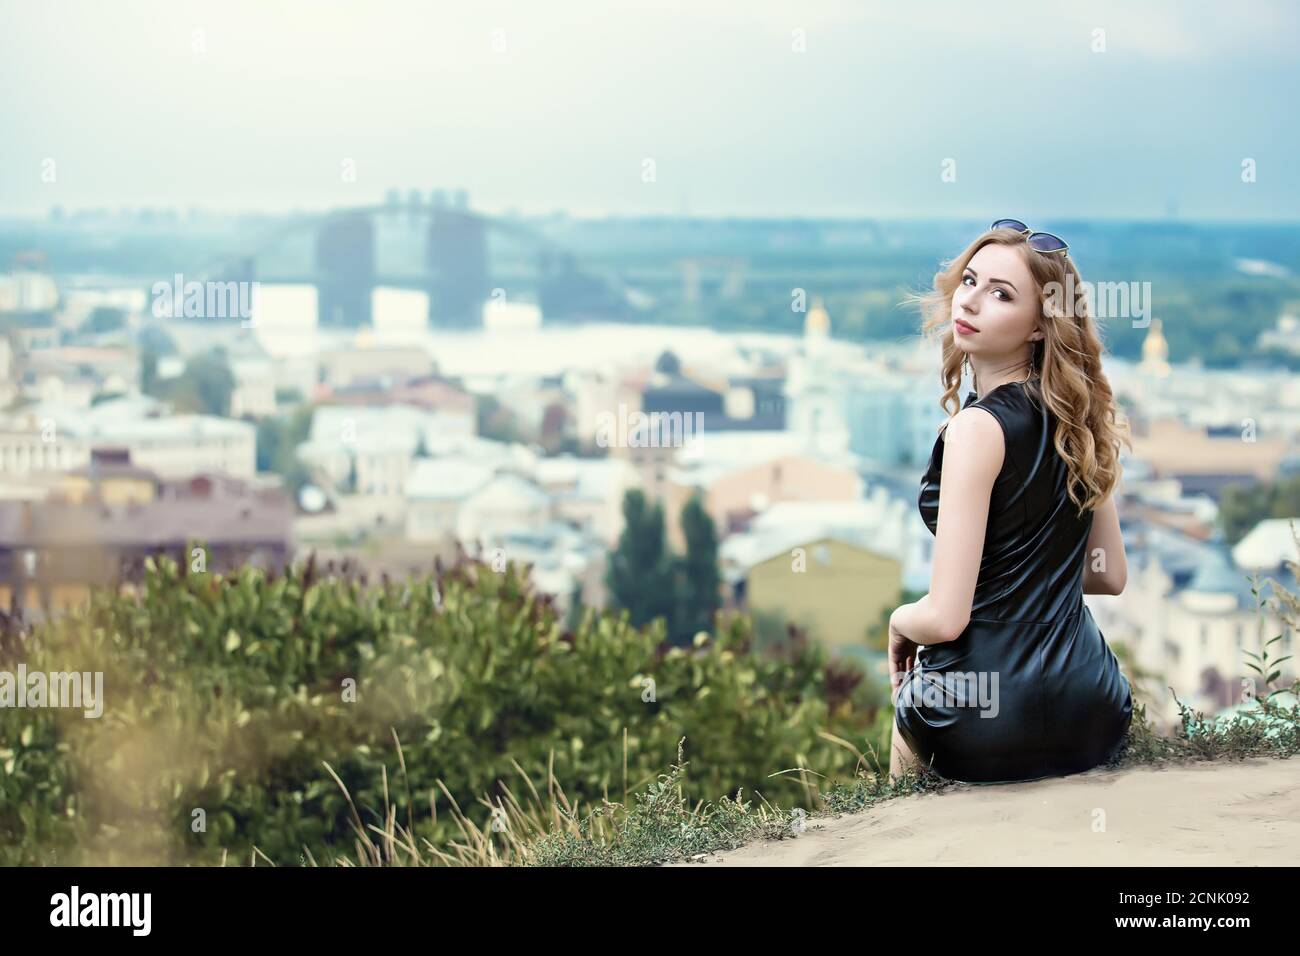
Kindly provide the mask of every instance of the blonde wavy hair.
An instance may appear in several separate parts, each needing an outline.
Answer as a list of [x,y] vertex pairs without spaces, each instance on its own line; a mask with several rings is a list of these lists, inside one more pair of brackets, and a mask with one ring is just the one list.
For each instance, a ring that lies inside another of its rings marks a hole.
[[[1035,281],[1041,304],[1043,340],[1032,342],[1032,373],[1025,390],[1054,413],[1058,422],[1053,443],[1069,469],[1068,493],[1082,515],[1105,499],[1120,481],[1120,442],[1132,448],[1129,421],[1120,417],[1110,384],[1101,369],[1102,344],[1077,267],[1064,253],[1044,254],[1031,248],[1024,235],[1005,228],[988,230],[934,275],[933,290],[910,298],[920,304],[923,318],[922,335],[933,341],[935,330],[942,330],[942,379],[945,389],[939,404],[952,416],[962,409],[959,394],[965,353],[953,343],[951,300],[971,259],[984,245],[997,244],[1019,248]],[[1064,292],[1071,288],[1067,275],[1072,276],[1073,302],[1066,305]],[[1049,295],[1048,290],[1063,290],[1061,295]]]

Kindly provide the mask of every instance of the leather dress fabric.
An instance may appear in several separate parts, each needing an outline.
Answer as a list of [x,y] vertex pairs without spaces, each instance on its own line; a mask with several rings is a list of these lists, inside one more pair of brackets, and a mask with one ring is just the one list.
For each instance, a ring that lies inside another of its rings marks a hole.
[[[999,385],[980,400],[970,391],[963,407],[978,405],[999,420],[1005,435],[1004,463],[991,492],[988,525],[969,624],[955,641],[918,647],[914,665],[893,694],[898,731],[921,762],[945,778],[970,782],[1007,782],[1082,772],[1114,759],[1130,726],[1133,705],[1130,685],[1082,598],[1083,575],[1093,512],[1079,516],[1065,489],[1069,473],[1053,442],[1057,418],[1024,382]],[[937,530],[944,433],[940,433],[921,484],[918,507],[932,534]]]

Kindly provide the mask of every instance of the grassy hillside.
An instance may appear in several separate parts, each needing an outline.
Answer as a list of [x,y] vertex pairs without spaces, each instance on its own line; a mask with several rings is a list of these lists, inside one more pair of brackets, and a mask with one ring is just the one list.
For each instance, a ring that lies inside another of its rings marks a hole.
[[647,788],[674,759],[683,737],[698,770],[683,786],[684,799],[693,801],[746,788],[787,805],[813,805],[819,778],[773,771],[814,765],[824,774],[851,777],[856,757],[822,733],[859,739],[887,731],[888,713],[864,706],[815,646],[797,645],[781,658],[752,652],[748,620],[730,618],[689,650],[666,648],[661,628],[633,629],[620,616],[588,614],[575,631],[566,631],[548,600],[531,591],[525,572],[512,565],[503,574],[469,560],[417,580],[369,582],[308,563],[284,577],[249,569],[234,575],[194,574],[168,560],[150,568],[136,593],[99,592],[85,611],[27,633],[10,628],[0,647],[0,670],[104,672],[103,716],[94,720],[72,709],[0,709],[0,863],[216,863],[259,855],[289,865],[346,851],[357,859],[356,825],[384,827],[394,804],[420,846],[443,852],[470,827],[498,834],[508,792],[522,780],[560,782],[576,808]]

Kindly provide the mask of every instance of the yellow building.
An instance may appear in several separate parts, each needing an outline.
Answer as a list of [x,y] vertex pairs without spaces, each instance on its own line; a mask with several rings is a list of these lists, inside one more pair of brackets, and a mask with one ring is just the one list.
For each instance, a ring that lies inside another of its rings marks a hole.
[[866,633],[897,607],[902,593],[902,564],[897,558],[831,535],[826,535],[753,555],[753,563],[741,571],[744,575],[735,590],[744,608],[756,618],[781,619],[806,630],[810,638],[831,649],[866,647]]
[[283,565],[290,552],[295,509],[291,497],[280,492],[266,493],[248,487],[246,481],[201,473],[182,481],[160,482],[152,472],[133,466],[125,450],[96,449],[89,467],[63,475],[46,500],[0,501],[0,612],[18,608],[31,623],[86,603],[93,588],[136,581],[149,557],[164,553],[185,565],[194,558],[193,546],[202,546],[203,571],[222,572],[250,565],[270,569]]
[[82,504],[93,498],[103,504],[113,506],[153,502],[157,496],[159,477],[154,471],[132,464],[129,449],[103,447],[92,450],[90,463],[86,466],[66,472],[58,478],[54,498],[73,504]]
[[120,475],[99,479],[89,476],[84,469],[80,474],[73,473],[63,476],[57,486],[57,497],[70,503],[81,504],[93,497],[108,505],[127,505],[133,503],[145,503],[155,500],[157,480],[151,473],[138,476]]

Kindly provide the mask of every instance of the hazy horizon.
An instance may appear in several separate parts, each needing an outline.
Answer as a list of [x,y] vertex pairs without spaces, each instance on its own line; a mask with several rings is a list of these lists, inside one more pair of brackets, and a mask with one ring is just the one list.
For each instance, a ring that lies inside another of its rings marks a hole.
[[[0,75],[13,94],[0,105],[9,148],[0,160],[0,204],[7,216],[46,217],[51,209],[197,207],[210,211],[278,213],[384,202],[387,190],[467,189],[472,208],[493,213],[765,219],[964,220],[1011,214],[1035,223],[1082,219],[1276,223],[1300,220],[1300,186],[1292,172],[1300,138],[1293,116],[1300,8],[1268,0],[1227,7],[1210,3],[1095,4],[1084,10],[1030,0],[984,9],[944,0],[909,9],[846,2],[724,4],[629,0],[614,7],[582,0],[554,8],[518,3],[442,4],[226,3],[11,3],[0,39]],[[1242,182],[1241,163],[1257,162],[1257,182]],[[942,163],[955,159],[956,181],[941,181]],[[644,182],[645,160],[654,160],[654,182]]]

